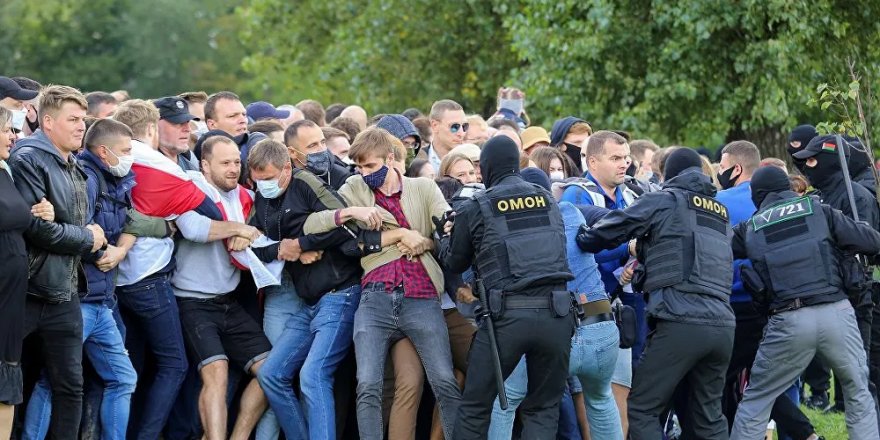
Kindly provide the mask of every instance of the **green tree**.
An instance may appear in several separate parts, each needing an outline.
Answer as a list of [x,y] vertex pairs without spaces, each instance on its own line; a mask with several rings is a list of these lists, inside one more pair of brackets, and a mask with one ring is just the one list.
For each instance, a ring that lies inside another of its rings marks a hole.
[[640,136],[651,136],[661,143],[714,146],[728,140],[745,138],[756,142],[767,153],[784,158],[785,131],[800,122],[820,119],[807,103],[818,83],[846,79],[846,56],[856,54],[876,71],[880,59],[872,42],[878,41],[878,26],[874,18],[880,10],[877,2],[754,0],[723,2],[708,0],[682,0],[670,2],[645,2],[625,0],[522,0],[519,12],[506,21],[516,53],[525,65],[511,75],[529,92],[532,113],[553,117],[564,114],[578,114],[599,126],[629,130]]
[[371,2],[357,2],[345,0],[304,0],[295,5],[283,0],[256,0],[240,11],[245,23],[243,38],[252,50],[245,62],[246,70],[254,76],[251,89],[277,100],[293,102],[306,98],[315,98],[326,104],[337,101],[364,105],[370,113],[401,111],[413,106],[426,110],[435,99],[451,98],[459,101],[470,110],[485,113],[494,110],[495,93],[512,67],[514,58],[498,7],[486,1],[441,2],[434,0],[386,0]]
[[244,76],[241,65],[244,49],[237,36],[239,24],[232,0],[158,0],[148,1],[126,0],[46,0],[36,3],[23,0],[5,0],[0,7],[0,59],[4,59],[3,74],[31,77],[41,82],[72,85],[86,91],[128,89],[132,96],[150,98],[196,89],[233,89]]

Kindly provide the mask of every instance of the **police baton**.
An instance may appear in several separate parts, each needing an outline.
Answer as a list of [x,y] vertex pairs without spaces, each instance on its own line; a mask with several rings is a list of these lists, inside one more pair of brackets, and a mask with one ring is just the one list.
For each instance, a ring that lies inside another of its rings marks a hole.
[[488,332],[490,347],[498,393],[499,403],[502,410],[508,410],[508,401],[504,385],[504,378],[502,373],[496,335],[494,325],[489,308],[487,295],[481,278],[478,273],[475,279],[475,286],[481,303],[482,311],[481,315],[485,323]]
[[853,215],[853,220],[857,222],[859,221],[859,216],[855,201],[851,178],[842,146],[842,137],[836,134],[835,138],[837,150],[844,178],[846,190]]

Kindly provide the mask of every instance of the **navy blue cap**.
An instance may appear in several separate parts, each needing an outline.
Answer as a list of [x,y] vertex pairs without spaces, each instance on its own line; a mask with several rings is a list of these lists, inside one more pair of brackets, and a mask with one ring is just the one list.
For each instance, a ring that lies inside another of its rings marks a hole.
[[154,100],[153,99],[153,104],[158,108],[161,120],[165,120],[175,124],[181,124],[197,118],[188,112],[188,105],[186,101],[178,97],[165,97]]
[[0,99],[9,97],[19,101],[26,101],[31,100],[37,97],[40,92],[25,89],[20,86],[16,81],[4,76],[0,76]]
[[258,101],[249,104],[246,109],[247,116],[253,120],[258,121],[262,119],[287,119],[290,115],[290,111],[284,110],[279,110],[270,103],[262,101]]

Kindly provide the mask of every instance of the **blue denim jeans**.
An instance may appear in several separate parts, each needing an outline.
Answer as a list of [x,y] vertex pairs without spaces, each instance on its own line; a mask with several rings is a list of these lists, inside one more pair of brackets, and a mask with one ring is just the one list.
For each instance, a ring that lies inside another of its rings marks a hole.
[[[83,325],[84,350],[104,383],[104,390],[100,413],[101,419],[101,438],[109,440],[125,440],[128,422],[131,398],[137,382],[137,376],[129,358],[111,309],[102,303],[81,303]],[[52,409],[51,398],[52,394],[47,376],[43,375],[37,384],[27,407],[23,439],[44,439],[48,431]]]
[[600,439],[623,440],[620,416],[611,390],[611,379],[617,363],[619,339],[618,329],[613,321],[607,321],[578,327],[572,341],[572,348],[569,371],[581,380],[590,428],[591,438]]
[[[267,338],[273,346],[277,345],[289,319],[298,313],[305,304],[296,292],[295,287],[290,276],[284,270],[281,285],[267,287],[263,290],[264,296],[263,330]],[[262,416],[256,428],[256,440],[276,440],[279,436],[281,429],[271,405]]]
[[[508,401],[508,410],[502,410],[498,398],[494,400],[488,435],[488,440],[507,440],[512,438],[515,415],[519,406],[524,399],[528,391],[528,371],[525,357],[523,357],[505,381],[505,390]],[[556,438],[569,440],[581,438],[575,410],[569,386],[566,386],[560,405],[559,430]]]
[[[338,365],[342,362],[352,342],[352,330],[355,312],[360,299],[360,286],[356,285],[346,289],[325,294],[315,305],[305,305],[286,322],[284,330],[258,373],[258,379],[275,413],[285,415],[278,420],[287,439],[317,439],[336,440],[335,405],[333,394],[333,375]],[[302,405],[293,390],[293,381],[298,373],[300,378],[300,387],[303,401]]]
[[488,440],[508,440],[512,438],[513,432],[513,426],[517,408],[526,396],[528,389],[528,373],[525,356],[523,357],[512,372],[505,381],[504,386],[508,402],[508,406],[507,410],[502,410],[497,396],[493,405],[491,420],[488,435]]
[[382,413],[382,395],[386,358],[391,340],[395,340],[401,336],[408,337],[415,347],[425,369],[427,379],[437,399],[445,438],[452,439],[452,432],[461,398],[461,393],[454,376],[447,326],[438,298],[405,298],[403,289],[399,287],[388,293],[381,284],[368,286],[364,289],[354,323],[354,338],[357,367],[357,416],[360,438],[364,440],[381,440],[384,436]]
[[[156,372],[150,387],[146,389],[139,389],[138,393],[146,393],[146,398],[136,426],[132,426],[131,432],[138,440],[153,440],[159,437],[165,425],[189,367],[184,345],[177,303],[166,274],[149,277],[134,284],[116,288],[119,304],[129,318],[129,332],[140,333],[138,338],[127,338],[126,343],[131,352],[144,352],[144,346],[132,347],[140,339],[152,353],[156,361]],[[138,362],[133,363],[138,370],[144,367]]]

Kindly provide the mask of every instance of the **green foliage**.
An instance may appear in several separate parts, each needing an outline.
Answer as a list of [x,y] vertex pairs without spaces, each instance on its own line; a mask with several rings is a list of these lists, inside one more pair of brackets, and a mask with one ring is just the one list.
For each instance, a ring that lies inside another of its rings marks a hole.
[[384,0],[368,2],[341,0],[303,0],[294,5],[285,0],[256,0],[240,10],[245,22],[243,37],[248,46],[254,48],[244,65],[253,76],[252,91],[274,97],[277,102],[294,102],[307,98],[316,98],[326,105],[332,102],[359,103],[370,112],[400,112],[415,105],[425,111],[435,99],[454,98],[471,110],[484,113],[494,111],[495,95],[510,71],[514,58],[501,22],[503,7],[484,1],[443,2],[432,0]]
[[0,7],[0,59],[4,59],[3,74],[11,76],[28,76],[41,82],[73,85],[85,91],[127,89],[136,97],[156,97],[188,90],[234,88],[242,76],[241,59],[244,50],[237,38],[238,22],[231,0],[200,1],[196,0],[44,0],[36,3],[24,0],[4,0]]
[[816,116],[806,106],[815,83],[846,77],[845,56],[858,52],[866,63],[876,66],[880,58],[868,42],[877,40],[878,25],[871,17],[879,11],[877,2],[848,2],[828,0],[809,2],[750,0],[739,2],[721,2],[709,0],[682,0],[670,2],[645,2],[621,0],[523,0],[522,12],[508,19],[515,49],[525,64],[513,77],[524,84],[532,107],[549,117],[573,112],[604,127],[618,127],[665,142],[681,142],[692,145],[752,134],[771,128],[780,130]]

